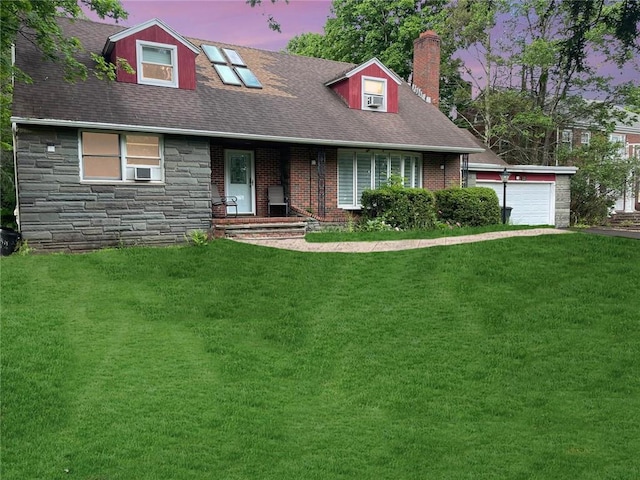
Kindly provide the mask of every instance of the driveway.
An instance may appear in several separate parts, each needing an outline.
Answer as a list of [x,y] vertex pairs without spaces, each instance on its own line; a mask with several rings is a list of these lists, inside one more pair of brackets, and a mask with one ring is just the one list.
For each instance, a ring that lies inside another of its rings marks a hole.
[[594,228],[589,228],[583,231],[587,233],[602,235],[640,239],[640,230],[625,230],[621,229],[603,228],[598,227]]

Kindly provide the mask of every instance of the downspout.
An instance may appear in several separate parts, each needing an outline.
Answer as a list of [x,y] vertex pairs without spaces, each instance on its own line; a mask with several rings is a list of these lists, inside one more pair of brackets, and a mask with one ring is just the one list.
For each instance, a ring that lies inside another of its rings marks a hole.
[[18,176],[17,153],[17,126],[16,122],[12,122],[12,142],[13,150],[14,182],[15,196],[16,206],[14,210],[14,214],[17,226],[19,231],[21,231],[20,216],[20,203],[19,199]]
[[[20,216],[20,205],[19,198],[18,177],[17,154],[17,123],[12,121],[12,145],[13,155],[15,199],[16,205],[14,211],[14,215],[18,230],[21,231]],[[13,95],[13,88],[15,85],[15,80],[14,69],[16,61],[16,51],[15,44],[12,43],[11,48],[11,62],[12,70],[11,74],[12,90]]]

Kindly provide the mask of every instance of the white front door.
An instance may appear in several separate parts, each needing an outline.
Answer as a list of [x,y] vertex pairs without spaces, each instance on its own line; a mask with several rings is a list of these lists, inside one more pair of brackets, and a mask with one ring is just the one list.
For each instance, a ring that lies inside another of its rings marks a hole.
[[225,150],[225,190],[227,195],[237,197],[238,211],[239,214],[255,214],[254,173],[254,158],[253,151]]

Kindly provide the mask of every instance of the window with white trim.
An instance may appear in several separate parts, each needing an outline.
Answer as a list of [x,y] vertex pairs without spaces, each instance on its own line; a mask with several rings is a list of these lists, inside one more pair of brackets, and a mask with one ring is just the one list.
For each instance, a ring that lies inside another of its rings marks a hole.
[[617,155],[622,158],[628,158],[628,153],[626,147],[626,137],[624,134],[616,133],[611,133],[609,136],[609,141],[614,144],[616,144],[618,148]]
[[562,131],[562,135],[561,139],[563,147],[569,150],[572,150],[573,142],[573,131],[571,130],[566,129]]
[[82,131],[80,137],[80,166],[81,180],[85,181],[108,182],[133,182],[137,179],[154,182],[163,182],[163,175],[162,138],[157,135],[150,135],[142,133],[121,133],[86,131]]
[[587,131],[583,131],[581,134],[581,144],[584,145],[590,145],[591,133]]
[[361,197],[364,190],[370,188],[378,188],[386,183],[391,175],[396,175],[403,178],[404,187],[422,187],[422,158],[420,154],[405,152],[392,152],[356,150],[338,150],[338,208],[353,209],[361,208]]
[[380,78],[362,76],[362,110],[368,110],[387,111],[387,100],[386,96],[387,88],[387,84],[386,79]]
[[159,86],[178,87],[177,46],[137,40],[136,42],[137,54],[137,61],[138,83]]

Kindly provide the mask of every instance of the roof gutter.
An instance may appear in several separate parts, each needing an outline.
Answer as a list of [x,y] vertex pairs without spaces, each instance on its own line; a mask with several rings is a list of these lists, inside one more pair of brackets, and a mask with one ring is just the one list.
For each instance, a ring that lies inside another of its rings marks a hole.
[[491,164],[469,163],[469,170],[489,172],[501,172],[506,168],[508,171],[522,173],[538,173],[543,174],[547,173],[560,174],[575,174],[579,168],[572,166],[553,166],[531,165],[505,165]]
[[417,145],[336,140],[279,136],[200,130],[195,130],[179,128],[132,125],[53,119],[45,119],[18,117],[11,117],[11,121],[17,124],[51,126],[75,128],[99,129],[138,132],[224,138],[229,139],[261,141],[329,146],[402,150],[407,150],[424,152],[467,153],[481,153],[485,150],[481,148],[473,148]]

